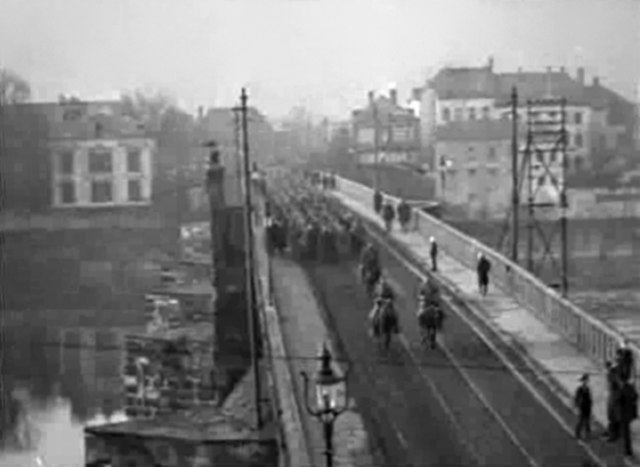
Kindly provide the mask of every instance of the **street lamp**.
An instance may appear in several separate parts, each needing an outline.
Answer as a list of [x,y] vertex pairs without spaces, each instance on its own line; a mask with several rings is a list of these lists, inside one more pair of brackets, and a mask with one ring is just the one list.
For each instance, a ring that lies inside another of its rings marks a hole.
[[322,422],[324,434],[326,466],[333,467],[333,438],[334,424],[339,415],[348,409],[347,379],[348,369],[342,377],[338,376],[332,368],[333,357],[325,342],[319,357],[320,365],[315,377],[316,395],[315,409],[309,402],[309,376],[302,370],[301,375],[304,381],[304,395],[306,408],[309,414],[317,418]]

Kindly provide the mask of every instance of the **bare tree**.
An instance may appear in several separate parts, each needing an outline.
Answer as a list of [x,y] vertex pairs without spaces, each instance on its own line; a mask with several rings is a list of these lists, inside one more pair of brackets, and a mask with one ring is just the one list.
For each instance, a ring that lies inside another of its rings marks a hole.
[[124,114],[142,122],[152,131],[156,131],[160,129],[164,118],[170,110],[176,110],[177,106],[175,99],[164,92],[160,91],[148,91],[138,89],[132,92],[126,92],[122,94],[121,99]]
[[31,96],[31,89],[29,83],[19,75],[11,70],[0,68],[0,104],[8,105],[27,102]]

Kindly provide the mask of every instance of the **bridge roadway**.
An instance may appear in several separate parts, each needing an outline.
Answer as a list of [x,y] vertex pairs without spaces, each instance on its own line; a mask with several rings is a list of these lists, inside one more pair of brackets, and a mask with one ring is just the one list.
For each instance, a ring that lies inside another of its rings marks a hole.
[[[574,416],[548,393],[541,399],[510,371],[467,322],[448,309],[442,346],[435,350],[424,349],[419,342],[419,333],[415,324],[416,294],[419,283],[417,277],[397,254],[386,247],[381,247],[382,262],[399,294],[398,305],[403,333],[394,342],[388,354],[378,348],[368,335],[366,319],[371,303],[358,281],[356,264],[316,265],[308,269],[326,311],[327,319],[336,332],[339,348],[352,362],[352,383],[358,405],[364,413],[373,446],[378,445],[390,465],[407,466],[543,466],[624,465],[618,450],[596,439],[588,447],[574,439],[570,428]],[[547,409],[550,403],[555,413]]]

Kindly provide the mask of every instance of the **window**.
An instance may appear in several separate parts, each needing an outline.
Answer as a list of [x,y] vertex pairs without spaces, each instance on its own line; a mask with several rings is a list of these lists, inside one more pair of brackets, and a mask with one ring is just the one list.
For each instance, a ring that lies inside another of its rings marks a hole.
[[495,147],[491,146],[488,151],[488,159],[492,161],[495,160],[496,156],[496,151]]
[[107,181],[102,180],[98,181],[92,181],[91,186],[91,202],[96,203],[105,203],[113,201],[112,182],[108,180]]
[[488,106],[484,106],[482,109],[482,115],[483,119],[487,120],[490,119],[490,109]]
[[582,134],[576,132],[574,142],[575,142],[575,146],[580,147],[582,147],[583,143]]
[[536,150],[537,161],[542,164],[544,164],[544,152],[541,150]]
[[95,149],[89,151],[89,173],[111,173],[113,168],[112,165],[112,155],[111,151],[102,149]]
[[574,116],[574,120],[575,124],[579,125],[582,124],[582,113],[580,112],[576,112]]
[[64,151],[58,154],[59,160],[59,173],[65,175],[72,175],[74,172],[74,153],[71,151]]
[[455,120],[458,121],[462,121],[463,119],[463,112],[461,108],[457,108],[454,110]]
[[451,119],[451,113],[449,108],[443,108],[442,111],[442,120],[446,122],[449,122]]
[[556,162],[556,154],[555,150],[553,150],[549,152],[549,164],[555,164]]
[[472,107],[470,108],[469,109],[469,120],[476,120],[476,109]]
[[128,148],[127,151],[127,171],[130,173],[142,173],[141,153],[140,149],[136,148]]
[[128,180],[128,201],[142,201],[142,188],[140,180]]
[[59,184],[60,194],[60,200],[61,204],[72,204],[76,202],[75,185],[74,181],[64,181]]

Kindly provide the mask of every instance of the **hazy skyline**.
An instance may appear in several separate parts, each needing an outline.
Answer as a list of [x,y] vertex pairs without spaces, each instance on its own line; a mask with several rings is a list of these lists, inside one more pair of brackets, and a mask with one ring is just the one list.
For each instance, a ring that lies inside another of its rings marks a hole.
[[396,82],[402,99],[407,97],[411,86],[422,84],[426,75],[446,64],[481,66],[493,54],[496,70],[537,69],[565,66],[572,76],[579,65],[584,65],[589,81],[594,74],[601,76],[601,82],[629,98],[636,96],[640,74],[640,1],[634,0],[195,0],[0,0],[0,66],[15,70],[31,82],[35,100],[55,100],[60,93],[74,93],[85,99],[115,97],[120,91],[141,87],[169,90],[187,110],[194,112],[197,106],[231,105],[236,101],[241,87],[247,85],[252,103],[274,118],[283,115],[294,105],[305,104],[315,113],[338,117],[364,102],[368,90]]

